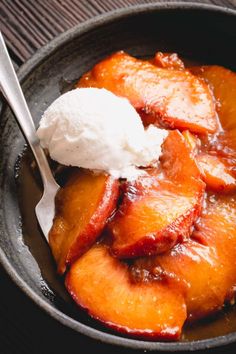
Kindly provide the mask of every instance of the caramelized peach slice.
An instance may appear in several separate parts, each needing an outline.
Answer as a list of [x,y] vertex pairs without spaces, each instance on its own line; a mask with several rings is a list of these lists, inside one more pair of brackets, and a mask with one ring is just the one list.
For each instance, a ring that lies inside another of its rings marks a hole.
[[231,191],[236,190],[236,181],[234,177],[230,174],[230,170],[227,167],[221,160],[219,157],[207,154],[199,154],[196,158],[202,172],[202,176],[208,188],[218,192],[223,192],[221,191],[227,192]]
[[56,198],[56,214],[52,228],[49,234],[49,243],[58,266],[58,272],[62,273],[66,270],[66,265],[70,264],[78,257],[86,251],[95,241],[102,231],[108,218],[115,207],[118,196],[118,181],[106,175],[102,174],[97,175],[91,172],[84,170],[76,170],[69,179],[65,187],[60,189]]
[[69,292],[78,305],[87,310],[90,315],[96,319],[102,322],[107,326],[132,336],[145,337],[149,339],[176,340],[179,338],[182,326],[186,317],[186,310],[183,295],[174,289],[173,284],[159,281],[147,283],[132,282],[130,279],[128,266],[111,256],[106,246],[100,244],[93,247],[73,264],[66,278],[66,286]]
[[[192,187],[192,191],[189,184],[186,188],[170,182],[159,181],[153,177],[148,178],[141,178],[139,182],[128,185],[122,205],[112,221],[109,224],[108,228],[113,238],[112,252],[118,257],[123,258],[128,258],[155,254],[165,252],[174,246],[177,242],[189,237],[193,223],[199,215],[201,210],[203,190],[203,184],[193,180]],[[145,185],[150,184],[150,191],[145,191]]]
[[[177,245],[170,251],[165,254],[151,258],[141,259],[136,262],[139,274],[141,268],[144,273],[147,272],[155,273],[155,269],[159,269],[159,273],[163,272],[166,276],[176,280],[181,284],[182,282],[186,284],[186,301],[188,316],[188,320],[195,320],[208,315],[222,308],[225,300],[232,296],[232,289],[236,282],[236,274],[235,270],[236,264],[236,200],[230,196],[223,196],[214,201],[211,197],[198,225],[198,229],[194,233],[192,238],[181,244]],[[178,286],[176,281],[176,291]],[[180,287],[178,291],[182,291]]]
[[123,52],[118,52],[97,64],[92,70],[84,75],[78,83],[78,87],[92,87],[105,88],[120,96],[126,97],[137,110],[146,113],[142,115],[143,119],[147,118],[149,122],[156,121],[166,127],[185,129],[200,133],[215,132],[218,127],[215,112],[215,107],[212,95],[207,84],[196,77],[187,70],[169,70],[158,67],[147,61],[139,60]]
[[[232,168],[232,162],[235,166],[235,160],[228,158],[223,159],[215,154],[220,152],[216,150],[214,155],[207,153],[203,153],[198,154],[198,151],[201,145],[201,141],[196,136],[192,134],[188,131],[184,131],[183,135],[191,150],[194,156],[201,172],[201,177],[205,182],[207,187],[212,190],[218,192],[230,192],[236,190],[236,180],[231,172]],[[227,149],[226,153],[226,157],[229,157],[229,152]],[[220,148],[220,144],[218,143],[216,148]],[[221,153],[225,158],[225,155],[221,149]]]
[[204,79],[211,85],[214,95],[218,102],[217,108],[221,124],[225,130],[236,130],[236,104],[235,106],[236,98],[236,73],[233,72],[223,67],[219,66],[203,66],[199,67],[192,67],[190,71]]
[[193,223],[199,215],[201,210],[205,185],[202,181],[197,179],[201,175],[195,161],[190,155],[189,150],[182,135],[177,131],[171,131],[163,146],[164,151],[162,161],[165,178],[163,181],[162,175],[153,175],[141,177],[134,182],[127,182],[122,204],[112,220],[108,224],[108,229],[113,238],[112,251],[117,257],[124,258],[128,258],[155,254],[164,252],[172,247],[179,241],[189,237]]
[[175,130],[169,132],[168,136],[163,143],[162,150],[161,165],[167,178],[168,178],[175,182],[183,184],[192,183],[192,178],[199,179],[200,175],[200,171],[195,159],[192,153],[192,145],[191,147],[184,137],[179,131]]
[[[235,170],[236,158],[236,108],[235,104],[236,100],[236,73],[233,72],[225,68],[218,66],[203,66],[201,67],[194,67],[190,69],[194,74],[203,78],[209,83],[218,102],[217,109],[221,124],[224,129],[217,137],[217,143],[212,145],[211,149],[215,151],[220,158],[223,158],[222,162],[227,165],[227,173],[234,176],[236,178]],[[223,181],[223,185],[228,184]],[[222,165],[222,171],[225,169]]]

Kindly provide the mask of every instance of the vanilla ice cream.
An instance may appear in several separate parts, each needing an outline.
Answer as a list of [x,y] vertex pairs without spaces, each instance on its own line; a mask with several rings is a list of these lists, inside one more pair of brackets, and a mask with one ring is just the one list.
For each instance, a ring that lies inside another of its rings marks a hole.
[[52,159],[57,161],[62,164],[69,166],[76,166],[94,170],[104,171],[116,177],[131,179],[144,172],[136,167],[143,166],[149,166],[158,160],[161,153],[161,145],[167,134],[165,130],[159,129],[151,125],[145,130],[140,117],[127,99],[118,97],[109,91],[104,89],[92,88],[77,88],[62,95],[51,104],[42,117],[37,133],[43,148],[47,148]]

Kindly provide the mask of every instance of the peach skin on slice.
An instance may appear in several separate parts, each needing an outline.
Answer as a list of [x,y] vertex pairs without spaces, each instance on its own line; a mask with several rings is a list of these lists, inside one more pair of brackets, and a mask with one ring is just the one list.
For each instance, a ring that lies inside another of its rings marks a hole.
[[154,272],[156,268],[161,268],[162,272],[168,277],[168,273],[172,280],[175,278],[180,282],[186,283],[186,293],[185,293],[188,317],[192,321],[204,317],[221,309],[225,301],[232,297],[232,289],[236,282],[236,274],[235,270],[236,264],[236,200],[230,196],[219,196],[217,201],[210,200],[198,224],[197,230],[193,232],[193,237],[185,242],[177,245],[171,250],[165,254],[154,257],[140,259],[136,263],[136,267],[140,268],[147,271]]
[[113,219],[109,222],[107,227],[113,241],[112,246],[112,251],[114,255],[120,258],[127,258],[151,255],[164,252],[173,247],[177,242],[181,241],[189,236],[194,222],[201,212],[205,184],[199,179],[200,173],[195,161],[190,155],[189,150],[182,135],[177,131],[171,131],[163,145],[164,153],[163,151],[162,163],[164,176],[156,174],[141,177],[133,182],[127,182],[122,204],[116,213]]
[[63,274],[68,264],[70,264],[90,247],[101,233],[106,223],[107,219],[115,208],[118,197],[118,190],[119,188],[118,181],[111,177],[104,174],[97,174],[84,170],[76,170],[69,179],[65,187],[60,189],[56,197],[56,215],[51,229],[49,235],[49,243],[58,266],[58,272]]
[[150,62],[154,64],[155,66],[166,69],[173,70],[171,69],[178,70],[184,70],[185,68],[183,61],[180,59],[176,53],[169,53],[157,52],[154,57]]
[[202,153],[202,154],[197,155],[196,159],[199,166],[202,172],[202,177],[206,184],[208,188],[217,192],[230,192],[236,190],[236,182],[235,178],[231,175],[230,171],[224,163],[219,157],[207,154]]
[[186,318],[186,309],[183,295],[174,289],[173,284],[160,281],[155,281],[147,283],[131,282],[129,274],[129,268],[126,264],[111,256],[106,245],[99,244],[94,246],[73,264],[66,277],[65,285],[67,289],[77,304],[88,311],[89,315],[98,320],[108,327],[131,336],[135,336],[152,340],[176,340],[180,337],[181,329]]
[[99,63],[90,71],[82,76],[78,83],[78,87],[92,87],[105,88],[111,91],[116,95],[126,97],[137,110],[143,112],[142,119],[147,118],[148,122],[156,122],[170,128],[188,129],[194,132],[201,133],[214,133],[218,128],[213,97],[208,85],[202,80],[193,75],[187,70],[171,70],[160,68],[147,61],[139,60],[123,52],[117,52]]

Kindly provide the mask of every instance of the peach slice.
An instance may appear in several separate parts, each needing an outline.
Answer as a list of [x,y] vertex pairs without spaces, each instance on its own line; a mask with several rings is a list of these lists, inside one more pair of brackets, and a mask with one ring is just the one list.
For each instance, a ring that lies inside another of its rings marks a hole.
[[171,131],[163,145],[163,154],[162,161],[164,180],[161,173],[142,177],[133,182],[127,182],[122,203],[119,209],[112,220],[108,224],[108,230],[111,235],[113,240],[112,249],[113,254],[120,258],[128,258],[155,254],[165,252],[175,245],[179,241],[189,237],[194,222],[199,215],[201,211],[205,185],[199,178],[200,172],[194,159],[190,155],[189,149],[182,135],[177,131]]
[[139,273],[141,268],[143,273],[154,272],[160,268],[167,278],[168,276],[179,281],[177,282],[186,284],[186,302],[189,321],[201,318],[221,309],[225,301],[231,299],[233,294],[232,289],[236,282],[236,274],[235,270],[236,264],[236,199],[231,196],[220,196],[216,201],[211,197],[198,225],[197,229],[194,233],[192,238],[181,244],[176,245],[174,248],[165,254],[156,257],[140,259],[135,263]]
[[[153,177],[148,179],[142,178],[138,184],[131,184],[127,187],[125,196],[122,205],[112,221],[108,224],[108,229],[112,235],[113,239],[112,250],[113,254],[120,258],[129,258],[155,254],[164,252],[170,249],[178,242],[189,237],[193,223],[199,215],[201,209],[203,192],[204,188],[202,183],[194,180],[192,184],[193,190],[188,186],[184,190],[183,187],[170,182],[159,181]],[[151,184],[150,190],[145,192],[145,184]],[[139,191],[143,186],[144,192]]]
[[181,134],[178,130],[173,130],[175,131],[170,131],[162,146],[162,150],[161,165],[167,178],[178,183],[183,184],[192,183],[192,178],[199,179],[200,175],[200,170],[193,155],[193,148],[186,139],[186,135]]
[[236,73],[233,72],[223,67],[219,66],[203,66],[199,67],[192,67],[191,72],[200,77],[205,79],[209,83],[212,88],[215,97],[218,102],[217,109],[222,127],[227,130],[236,130],[236,104],[235,106],[236,98]]
[[212,148],[217,151],[217,155],[223,157],[227,165],[233,173],[234,177],[236,177],[235,171],[236,155],[236,122],[235,118],[236,114],[236,108],[235,104],[236,100],[236,73],[229,70],[220,66],[204,66],[200,67],[194,67],[190,70],[196,75],[206,80],[210,85],[217,100],[218,104],[216,105],[220,121],[224,130],[217,137],[217,144]]
[[90,247],[101,233],[105,225],[108,218],[114,209],[118,198],[118,192],[119,186],[118,181],[111,177],[103,174],[97,174],[84,170],[76,170],[69,179],[65,187],[60,189],[56,197],[56,215],[51,229],[49,235],[49,243],[58,266],[58,272],[63,274],[68,264],[70,264]]
[[207,154],[201,153],[196,158],[197,162],[202,172],[202,177],[206,184],[208,188],[218,192],[230,192],[236,190],[236,181],[234,177],[230,174],[230,170],[227,167],[221,160],[219,157]]
[[236,138],[236,122],[235,118],[236,114],[236,109],[235,105],[236,97],[236,73],[233,72],[223,67],[214,65],[216,66],[210,66],[192,67],[190,72],[192,72],[205,80],[211,87],[217,102],[216,106],[221,124],[224,130],[217,137],[216,143],[211,146],[211,150],[215,152],[218,156],[209,156],[204,154],[197,158],[203,171],[203,177],[210,188],[219,192],[222,191],[230,191],[235,190],[235,184]]
[[172,128],[188,129],[194,132],[201,133],[214,133],[218,128],[215,110],[215,106],[211,92],[207,84],[193,75],[187,70],[171,70],[160,68],[147,61],[139,60],[123,52],[117,52],[94,66],[94,68],[83,76],[77,84],[78,87],[92,87],[105,88],[111,91],[116,95],[126,97],[137,110],[143,112],[142,117],[145,125],[145,117],[150,122],[156,122],[165,126]]
[[108,249],[105,245],[100,244],[94,246],[73,264],[67,275],[65,284],[69,292],[77,304],[88,311],[89,315],[102,322],[107,326],[130,336],[138,336],[139,338],[169,340],[177,340],[181,333],[181,329],[186,318],[186,309],[183,295],[177,291],[175,289],[171,282],[159,281],[155,281],[147,283],[131,282],[129,274],[129,266],[111,256]]

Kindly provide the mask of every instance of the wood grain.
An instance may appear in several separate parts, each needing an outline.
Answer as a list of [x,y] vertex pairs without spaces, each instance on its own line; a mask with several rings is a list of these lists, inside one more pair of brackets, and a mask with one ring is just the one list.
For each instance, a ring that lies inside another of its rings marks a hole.
[[[156,0],[0,0],[0,21],[1,29],[5,37],[8,46],[11,51],[13,58],[19,65],[33,55],[35,51],[59,34],[76,25],[86,20],[95,16],[111,10],[134,5],[139,4],[156,3]],[[236,0],[226,0],[222,1],[206,0],[195,0],[194,3],[202,3],[219,5],[231,8],[236,8]],[[166,3],[167,1],[162,0],[158,3]]]

